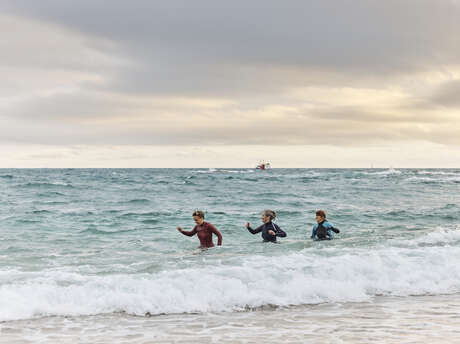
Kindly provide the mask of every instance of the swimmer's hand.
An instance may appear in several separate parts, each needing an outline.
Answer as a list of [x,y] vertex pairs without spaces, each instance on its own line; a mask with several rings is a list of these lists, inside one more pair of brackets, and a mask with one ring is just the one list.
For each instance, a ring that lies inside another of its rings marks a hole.
[[269,234],[273,236],[277,235],[276,234],[273,230],[269,230],[268,233]]
[[249,221],[246,225],[246,228],[250,228],[250,224]]
[[183,231],[181,227],[179,226],[178,225],[177,230],[182,233]]

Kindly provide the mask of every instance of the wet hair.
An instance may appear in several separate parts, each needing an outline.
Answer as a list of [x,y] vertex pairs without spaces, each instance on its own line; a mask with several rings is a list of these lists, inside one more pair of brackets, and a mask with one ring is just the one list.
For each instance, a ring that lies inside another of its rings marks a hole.
[[316,216],[320,216],[324,218],[326,218],[326,212],[323,210],[317,210],[316,212]]
[[268,209],[263,211],[264,215],[270,217],[270,220],[275,220],[276,218],[276,212],[272,210]]
[[192,216],[196,216],[201,218],[204,219],[205,217],[204,212],[200,210],[195,210],[192,215]]

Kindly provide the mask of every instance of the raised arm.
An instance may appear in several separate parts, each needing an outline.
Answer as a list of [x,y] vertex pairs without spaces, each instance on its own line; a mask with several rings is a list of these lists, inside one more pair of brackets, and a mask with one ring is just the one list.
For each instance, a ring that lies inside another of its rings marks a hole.
[[222,235],[219,231],[214,225],[210,224],[209,223],[212,233],[213,233],[218,237],[218,241],[217,245],[220,246],[222,245]]
[[262,230],[264,226],[264,225],[259,226],[258,228],[254,229],[251,228],[249,222],[248,224],[247,222],[246,227],[250,233],[255,234],[256,234],[262,231]]
[[196,227],[198,226],[196,226],[190,231],[185,231],[181,229],[183,228],[179,227],[177,228],[181,233],[187,236],[192,236],[196,234],[197,232]]

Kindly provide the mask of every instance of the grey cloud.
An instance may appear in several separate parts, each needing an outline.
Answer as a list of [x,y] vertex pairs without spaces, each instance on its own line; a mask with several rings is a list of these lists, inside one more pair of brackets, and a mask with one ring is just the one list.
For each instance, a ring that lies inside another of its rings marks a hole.
[[[308,84],[309,70],[320,70],[348,75],[348,79],[373,77],[379,79],[395,73],[406,73],[443,64],[456,63],[460,57],[460,49],[452,32],[460,32],[459,7],[450,1],[415,0],[411,1],[295,1],[281,2],[273,0],[218,2],[210,0],[192,1],[111,1],[109,6],[106,1],[80,1],[76,3],[46,0],[35,2],[16,0],[2,3],[5,11],[53,22],[83,33],[117,42],[119,49],[110,51],[133,61],[133,66],[121,68],[111,87],[126,92],[204,94],[209,94],[257,90],[253,78],[260,78],[260,73],[255,72],[256,67],[264,69],[270,74],[270,69],[290,67],[304,75],[303,84]],[[291,85],[292,78],[270,79],[264,88],[276,83],[282,88]],[[256,66],[252,70],[246,66]]]
[[430,100],[434,104],[441,106],[457,108],[460,110],[460,81],[458,78],[457,80],[453,80],[445,83],[441,85],[433,95]]
[[[378,111],[361,106],[335,106],[332,98],[329,105],[292,116],[284,113],[277,120],[262,118],[242,124],[231,117],[237,112],[253,111],[272,104],[300,106],[301,100],[288,101],[283,94],[292,88],[319,85],[336,87],[371,87],[378,89],[398,76],[431,70],[460,61],[460,50],[455,33],[460,32],[460,7],[449,1],[412,0],[364,1],[277,1],[273,0],[237,1],[116,1],[82,1],[76,2],[42,0],[38,2],[16,0],[1,2],[0,9],[25,20],[53,23],[56,37],[72,32],[80,33],[83,38],[76,46],[51,45],[53,58],[38,54],[41,44],[31,45],[26,35],[18,37],[25,40],[20,49],[13,47],[0,57],[0,61],[23,68],[38,69],[44,79],[48,70],[87,73],[100,76],[105,82],[74,81],[75,93],[32,98],[8,109],[0,115],[10,119],[7,126],[0,126],[0,140],[7,142],[82,144],[329,144],[341,145],[396,140],[418,139],[457,144],[458,139],[451,126],[432,126],[436,119],[431,112],[419,112],[422,101],[399,104],[404,114],[394,115],[386,109]],[[147,100],[159,96],[220,97],[235,101],[236,105],[203,113],[174,104],[149,106],[145,101],[129,100],[130,96],[140,96]],[[460,88],[457,81],[442,86],[425,104],[458,106],[455,94]],[[128,126],[110,126],[110,120],[122,117],[135,119],[148,110],[149,122]],[[202,127],[188,128],[179,120],[172,122],[172,117],[181,115],[185,118],[210,118]],[[163,125],[151,125],[156,119],[165,121]],[[56,88],[65,83],[65,78],[56,83]],[[26,84],[27,78],[24,72],[20,78]],[[12,26],[10,34],[13,39],[16,31]],[[446,123],[454,123],[448,118],[443,118]]]
[[[423,97],[415,97],[401,105],[401,109],[405,111],[414,111],[420,114],[427,112],[424,116],[430,116],[430,113],[436,112],[438,110],[451,109],[455,110],[456,109],[460,110],[460,79],[455,79],[441,83],[430,95]],[[439,121],[441,114],[438,113],[438,116],[431,116],[433,121]]]

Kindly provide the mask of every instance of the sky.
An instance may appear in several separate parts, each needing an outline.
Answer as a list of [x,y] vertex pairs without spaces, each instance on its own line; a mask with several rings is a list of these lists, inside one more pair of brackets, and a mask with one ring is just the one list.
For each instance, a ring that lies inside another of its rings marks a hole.
[[0,167],[253,167],[262,159],[270,161],[273,167],[378,167],[382,168],[433,167],[460,168],[460,0],[356,0],[288,1],[258,0],[245,1],[187,0],[78,1],[56,0],[0,0]]

